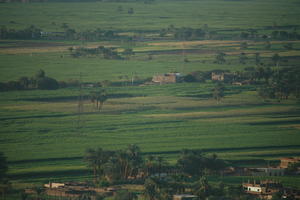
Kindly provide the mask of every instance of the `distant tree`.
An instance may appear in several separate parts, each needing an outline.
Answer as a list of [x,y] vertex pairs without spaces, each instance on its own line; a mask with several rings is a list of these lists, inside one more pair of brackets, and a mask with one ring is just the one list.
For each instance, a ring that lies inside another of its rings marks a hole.
[[203,160],[203,155],[201,152],[192,150],[184,149],[186,150],[183,150],[178,160],[177,161],[177,165],[182,172],[187,175],[192,176],[202,176],[203,174],[204,167],[205,167],[202,162],[204,159]]
[[6,172],[7,174],[8,167],[6,158],[2,152],[0,152],[0,183],[2,183],[5,179],[7,175]]
[[241,54],[240,52],[239,59],[239,63],[242,64],[246,64],[246,62],[248,58],[246,54],[242,52]]
[[279,191],[279,192],[274,193],[272,196],[272,200],[283,200],[282,196],[283,196],[282,192]]
[[134,12],[133,8],[129,8],[128,10],[128,14],[134,14]]
[[192,72],[185,76],[184,77],[184,81],[187,82],[205,82],[205,73],[200,71],[194,71],[196,72]]
[[70,40],[74,40],[76,35],[76,31],[73,29],[68,28],[65,32],[65,35],[66,39]]
[[210,197],[210,195],[212,191],[211,186],[209,185],[207,180],[205,176],[204,176],[200,178],[199,181],[196,182],[193,187],[193,193],[196,195],[201,199],[206,199],[209,195]]
[[260,65],[261,61],[261,57],[259,52],[256,52],[255,55],[255,63],[257,66]]
[[5,84],[6,90],[19,90],[23,89],[23,88],[19,81],[9,81]]
[[299,167],[300,169],[300,162],[295,163],[289,164],[287,169],[286,170],[287,174],[293,175],[294,173],[295,175],[298,170]]
[[97,85],[100,87],[107,87],[111,85],[112,84],[111,81],[107,80],[104,80],[100,82],[101,83]]
[[136,54],[132,51],[134,50],[130,48],[126,48],[123,52],[123,56],[124,54],[127,58],[128,60],[130,56]]
[[100,195],[96,195],[96,196],[95,200],[104,200],[106,198],[104,196]]
[[39,78],[36,80],[37,88],[37,89],[48,90],[54,90],[59,88],[59,84],[55,79],[48,77],[42,77],[44,78]]
[[240,49],[247,49],[248,47],[248,43],[246,42],[242,42],[240,45]]
[[218,82],[216,86],[214,88],[212,92],[212,94],[213,98],[219,102],[224,96],[224,92],[225,88],[223,84],[219,82]]
[[105,31],[103,35],[105,38],[112,38],[116,37],[115,32],[111,30],[107,30],[109,31]]
[[275,64],[278,68],[279,64],[279,61],[280,63],[281,57],[280,58],[279,54],[275,53],[277,54],[273,54],[273,57],[272,55],[271,59],[274,63],[274,66]]
[[37,71],[35,75],[36,80],[37,79],[40,78],[44,78],[45,76],[45,71],[41,69]]
[[26,200],[28,198],[28,194],[23,191],[21,194],[21,200]]
[[62,23],[61,28],[66,29],[70,28],[69,27],[67,23]]
[[149,155],[146,159],[145,163],[144,164],[144,168],[145,176],[148,177],[155,173],[156,167],[155,157],[151,155]]
[[187,82],[196,82],[196,80],[194,76],[190,74],[189,74],[185,76],[184,77],[184,81]]
[[108,97],[108,96],[105,90],[101,90],[99,91],[95,91],[90,93],[90,98],[92,103],[95,103],[96,107],[96,109],[100,111],[102,108],[105,101],[107,101]]
[[159,180],[155,178],[149,178],[145,180],[144,189],[143,195],[144,195],[146,199],[151,200],[158,200],[159,198],[159,193],[161,185],[160,184]]
[[88,166],[92,168],[93,169],[94,181],[95,183],[102,179],[104,175],[104,166],[108,161],[110,158],[112,154],[112,153],[108,151],[104,151],[102,148],[101,148],[94,149],[87,149],[85,154],[84,159],[88,164]]
[[18,79],[18,80],[22,88],[25,89],[29,88],[30,83],[30,79],[27,77],[23,76]]
[[249,37],[249,33],[245,32],[241,32],[240,37],[242,39],[247,39]]
[[222,64],[226,62],[225,58],[226,54],[222,52],[220,52],[216,55],[215,60],[215,62],[219,64]]
[[271,34],[271,36],[273,39],[277,39],[279,36],[279,31],[273,31]]
[[251,39],[252,38],[257,38],[258,36],[258,35],[257,32],[258,34],[257,30],[253,29],[249,29]]

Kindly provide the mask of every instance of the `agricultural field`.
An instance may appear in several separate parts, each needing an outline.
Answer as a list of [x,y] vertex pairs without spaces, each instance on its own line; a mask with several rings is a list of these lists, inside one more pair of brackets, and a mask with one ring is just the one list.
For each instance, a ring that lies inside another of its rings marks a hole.
[[[237,38],[240,32],[255,28],[262,34],[271,34],[275,25],[279,30],[296,31],[300,26],[300,3],[296,0],[251,0],[247,1],[215,0],[188,1],[158,0],[151,3],[137,2],[68,2],[0,3],[0,25],[12,29],[22,29],[32,25],[49,32],[61,32],[63,22],[78,32],[97,29],[112,30],[127,36],[134,36],[132,40],[125,41],[121,40],[82,41],[76,40],[18,40],[14,39],[0,40],[0,82],[16,81],[23,76],[32,77],[40,69],[44,70],[47,76],[52,77],[59,81],[70,81],[79,80],[85,84],[109,81],[109,84],[103,86],[109,97],[99,112],[89,98],[90,93],[99,89],[86,86],[81,89],[77,87],[68,87],[55,90],[40,90],[0,91],[0,150],[7,158],[9,166],[8,175],[15,188],[24,188],[52,181],[91,180],[92,174],[83,158],[86,149],[100,147],[110,150],[116,150],[124,148],[130,144],[137,144],[145,155],[160,155],[170,163],[175,164],[182,149],[200,149],[208,155],[215,153],[221,158],[236,165],[247,166],[267,165],[267,163],[278,163],[279,158],[288,156],[295,157],[300,156],[300,101],[294,95],[285,100],[265,99],[258,95],[258,85],[237,85],[225,84],[224,98],[217,102],[213,97],[212,92],[216,84],[210,80],[203,83],[197,82],[185,82],[173,84],[151,85],[143,83],[151,80],[152,76],[170,72],[179,72],[185,75],[195,71],[228,70],[232,72],[242,71],[246,68],[255,67],[255,56],[258,52],[264,65],[272,68],[299,67],[300,57],[300,40],[280,40],[246,39]],[[226,32],[224,38],[184,40],[158,36],[158,31],[170,26],[200,28],[206,24],[213,31]],[[106,59],[101,56],[93,55],[73,57],[70,48],[96,48],[100,46],[111,47],[124,59]],[[300,187],[300,177],[275,177],[288,186]],[[249,177],[225,177],[224,181],[231,184],[239,184]],[[216,55],[221,52],[226,53],[226,63],[215,63]],[[282,59],[280,66],[271,59],[277,53]],[[122,54],[128,47],[135,53],[127,56]],[[241,52],[247,56],[245,63],[239,62]],[[128,8],[133,8],[134,14],[127,14]],[[82,104],[79,109],[79,96],[82,96]],[[240,47],[244,42],[248,43],[246,48]],[[212,182],[218,182],[215,177],[210,177]]]

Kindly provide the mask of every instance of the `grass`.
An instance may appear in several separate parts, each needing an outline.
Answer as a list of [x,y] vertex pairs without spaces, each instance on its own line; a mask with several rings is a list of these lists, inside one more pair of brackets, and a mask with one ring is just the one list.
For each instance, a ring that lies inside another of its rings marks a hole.
[[[139,87],[111,88],[111,92],[120,93],[125,92],[142,95],[146,92],[147,96],[115,99],[109,99],[101,113],[93,111],[91,103],[85,101],[84,129],[80,132],[76,131],[76,112],[77,104],[76,100],[58,102],[54,100],[63,94],[68,95],[67,90],[59,90],[51,92],[45,91],[25,91],[16,93],[10,92],[5,93],[1,106],[2,141],[0,146],[8,157],[11,162],[10,174],[17,177],[25,176],[33,172],[37,174],[41,173],[49,178],[49,172],[56,173],[67,170],[76,170],[87,169],[82,159],[85,149],[100,146],[107,149],[117,149],[124,148],[128,144],[138,144],[145,153],[160,153],[174,162],[179,151],[184,148],[202,149],[217,153],[225,159],[273,159],[288,155],[299,155],[299,138],[298,129],[292,126],[299,121],[299,107],[292,102],[287,102],[283,104],[273,103],[266,103],[255,97],[255,93],[245,91],[241,93],[227,96],[221,103],[217,104],[214,100],[185,97],[181,97],[197,88],[204,91],[212,85],[208,83],[203,85],[193,84],[185,84]],[[49,101],[38,101],[39,97],[46,93]],[[18,104],[5,103],[5,99],[9,99]],[[26,100],[26,96],[37,100],[33,101]],[[246,97],[252,95],[252,100]],[[186,87],[190,90],[183,91]]]
[[[0,24],[13,28],[22,28],[33,24],[41,28],[46,31],[62,31],[61,24],[66,22],[69,26],[78,30],[85,30],[98,28],[105,29],[111,29],[128,31],[133,30],[155,30],[165,28],[172,24],[177,27],[200,27],[206,24],[214,28],[254,28],[267,26],[271,26],[275,23],[278,25],[299,25],[299,1],[293,0],[287,2],[266,0],[262,1],[257,0],[251,1],[234,1],[206,0],[204,1],[157,1],[152,4],[145,4],[142,2],[127,2],[123,3],[113,2],[54,3],[50,2],[41,3],[19,4],[15,3],[9,4],[1,4]],[[134,8],[134,15],[126,14],[129,8]],[[124,12],[118,12],[117,10],[118,6],[123,6]]]

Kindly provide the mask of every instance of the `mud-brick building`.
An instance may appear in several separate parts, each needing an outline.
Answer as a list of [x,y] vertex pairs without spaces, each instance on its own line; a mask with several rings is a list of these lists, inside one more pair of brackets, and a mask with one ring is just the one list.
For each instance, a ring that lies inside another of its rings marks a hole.
[[292,164],[300,162],[300,158],[287,157],[285,158],[281,158],[280,161],[280,166],[278,167],[283,168],[285,169],[288,168],[289,165]]
[[232,82],[234,77],[234,74],[233,73],[223,72],[218,73],[216,72],[212,72],[211,75],[211,80],[214,81],[230,82]]
[[167,74],[162,74],[154,76],[153,75],[152,82],[162,84],[175,83],[179,82],[181,78],[181,74],[179,73],[165,73]]

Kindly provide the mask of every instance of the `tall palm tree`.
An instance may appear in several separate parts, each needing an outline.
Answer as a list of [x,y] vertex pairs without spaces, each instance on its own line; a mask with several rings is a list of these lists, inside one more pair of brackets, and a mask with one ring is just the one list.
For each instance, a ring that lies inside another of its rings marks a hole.
[[200,178],[199,181],[196,182],[193,188],[193,193],[198,196],[202,199],[202,198],[204,199],[209,196],[211,192],[211,188],[205,176],[204,176]]
[[103,90],[99,92],[97,96],[97,103],[98,101],[99,102],[99,106],[98,107],[98,103],[97,104],[99,112],[102,108],[104,103],[108,98],[107,94],[105,90]]
[[143,194],[146,198],[146,199],[151,200],[157,200],[159,195],[159,187],[160,189],[158,181],[154,178],[149,178],[145,180],[144,189],[145,187]]
[[150,176],[153,172],[154,174],[155,162],[155,157],[153,155],[149,155],[147,158],[147,159],[144,166],[145,166],[145,175],[148,176]]
[[103,170],[104,164],[106,164],[107,163],[111,155],[111,152],[107,151],[105,151],[101,148],[97,148],[96,150],[92,149],[88,149],[86,152],[84,159],[88,162],[89,166],[93,169],[94,178],[94,182],[97,182],[98,179],[103,177],[104,173],[104,168]]
[[90,93],[90,98],[91,102],[95,104],[96,105],[96,109],[100,111],[102,108],[105,101],[107,101],[108,97],[108,96],[105,90],[103,90],[99,91],[95,92],[95,91]]
[[96,184],[97,178],[97,164],[96,153],[94,149],[87,149],[85,154],[84,159],[93,170],[94,181]]
[[126,151],[129,160],[130,166],[129,176],[136,176],[138,171],[138,168],[142,165],[143,161],[140,148],[136,145],[134,144],[130,144],[132,145],[129,145]]

